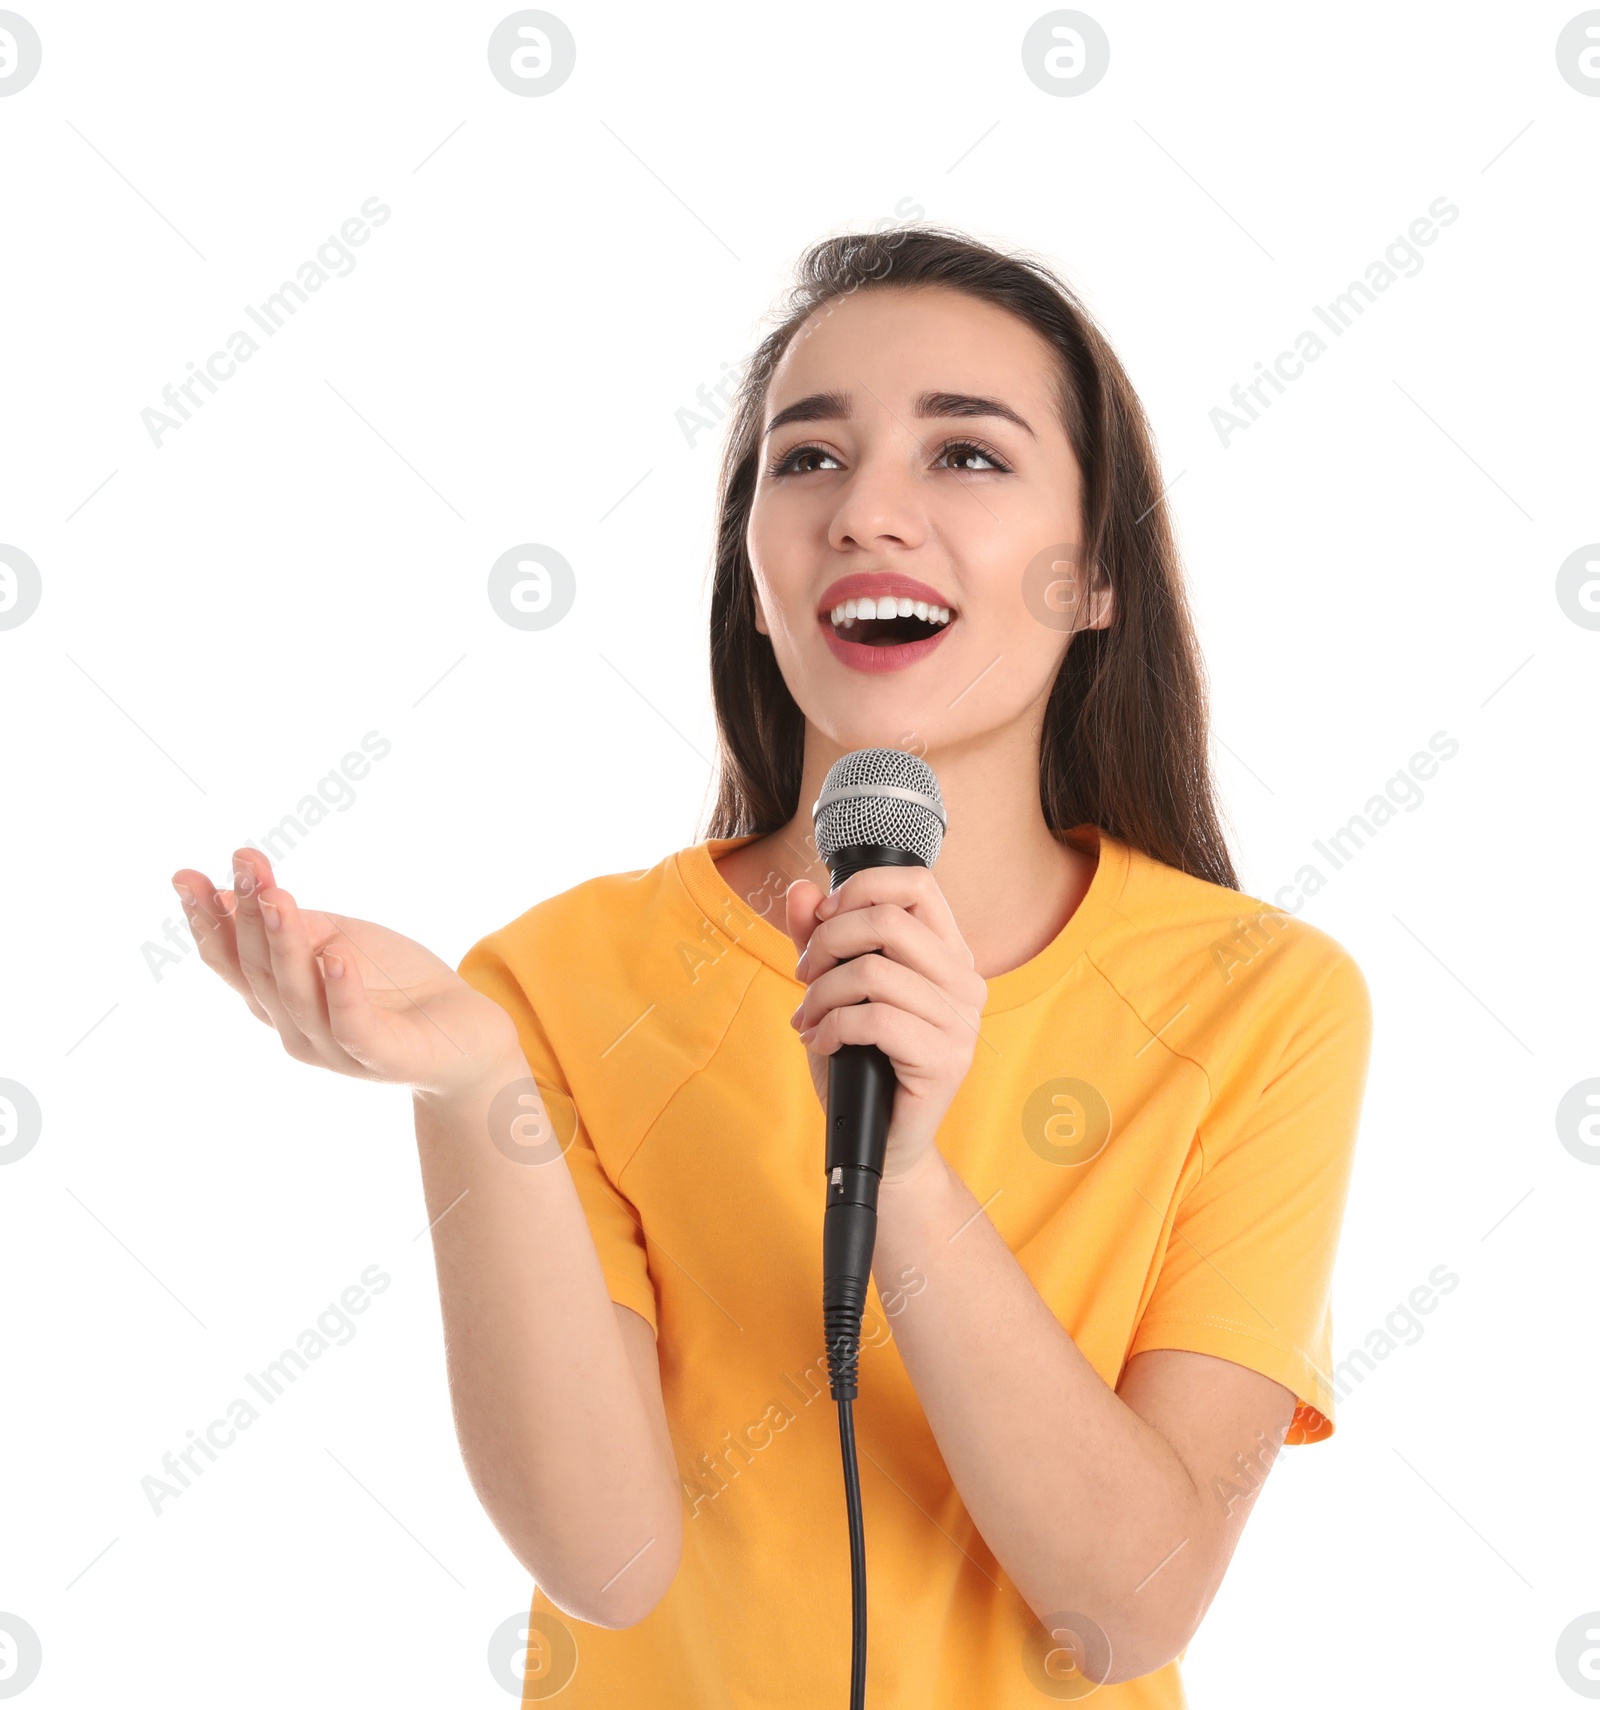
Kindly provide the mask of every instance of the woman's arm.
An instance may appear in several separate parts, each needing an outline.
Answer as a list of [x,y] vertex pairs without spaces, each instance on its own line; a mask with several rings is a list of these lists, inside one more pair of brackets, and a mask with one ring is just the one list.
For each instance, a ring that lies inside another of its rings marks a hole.
[[605,1627],[633,1626],[653,1609],[673,1581],[682,1550],[681,1497],[650,1326],[638,1314],[611,1302],[596,1249],[563,1155],[540,1164],[517,1161],[490,1142],[491,1102],[502,1089],[532,1079],[521,1055],[491,1073],[477,1089],[451,1098],[415,1096],[415,1124],[438,1274],[453,1411],[465,1465],[481,1502],[510,1548],[553,1602],[578,1619]]
[[[1253,1502],[1215,1497],[1212,1479],[1238,1480],[1236,1456],[1283,1443],[1296,1402],[1286,1387],[1232,1362],[1178,1351],[1143,1352],[1129,1363],[1120,1393],[1107,1386],[1048,1307],[968,1188],[936,1150],[921,1168],[882,1187],[874,1268],[895,1340],[949,1472],[978,1531],[1041,1622],[1068,1611],[1091,1618],[1110,1641],[1110,1684],[1165,1666],[1187,1645],[1218,1587]],[[904,1277],[909,1266],[928,1279],[915,1294],[898,1295],[889,1280]],[[1079,1669],[1102,1679],[1093,1641]],[[1252,1459],[1256,1490],[1272,1463]]]
[[[792,1020],[809,1050],[814,1084],[825,1103],[828,1058],[843,1044],[873,1044],[888,1054],[897,1078],[881,1183],[874,1271],[902,1358],[956,1487],[981,1535],[1040,1621],[1067,1614],[1085,1618],[1074,1640],[1079,1672],[1101,1683],[1132,1679],[1163,1666],[1184,1649],[1215,1593],[1251,1506],[1232,1482],[1241,1456],[1263,1476],[1293,1420],[1296,1398],[1286,1386],[1229,1360],[1180,1350],[1150,1349],[1129,1362],[1116,1392],[1104,1382],[1038,1293],[1005,1242],[937,1146],[938,1130],[970,1068],[987,990],[931,871],[884,867],[855,872],[829,898],[803,880],[787,892],[786,919],[807,993]],[[1318,1083],[1351,1089],[1349,1041],[1361,1045],[1363,1030],[1344,1028],[1342,1053],[1302,1055]],[[1304,1104],[1307,1087],[1289,1070],[1275,1082],[1291,1110]],[[917,1271],[928,1280],[913,1294],[896,1286]]]
[[440,1287],[453,1406],[464,1459],[481,1501],[514,1552],[558,1606],[595,1625],[628,1626],[649,1613],[671,1583],[681,1551],[681,1501],[649,1326],[610,1300],[600,1261],[563,1152],[535,1163],[523,1135],[553,1132],[509,1014],[423,946],[374,922],[301,908],[260,853],[246,846],[234,852],[236,891],[218,891],[197,868],[172,875],[204,960],[277,1033],[289,1055],[348,1076],[410,1087]]

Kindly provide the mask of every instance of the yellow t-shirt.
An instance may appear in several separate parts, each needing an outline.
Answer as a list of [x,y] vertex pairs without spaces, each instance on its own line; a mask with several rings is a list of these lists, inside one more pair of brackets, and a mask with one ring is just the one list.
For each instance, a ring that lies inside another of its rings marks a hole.
[[[540,903],[470,949],[459,971],[513,1016],[582,1200],[612,1297],[652,1323],[684,1497],[683,1561],[667,1596],[638,1626],[610,1631],[564,1616],[534,1587],[525,1704],[550,1695],[566,1628],[576,1646],[576,1669],[555,1696],[574,1710],[837,1710],[848,1702],[851,1591],[837,1408],[827,1386],[821,1303],[824,1118],[789,1018],[802,993],[778,891],[739,899],[713,861],[747,838],[717,838],[678,851],[647,870],[599,876]],[[1109,1387],[1136,1352],[1167,1347],[1216,1355],[1271,1376],[1299,1398],[1290,1443],[1332,1434],[1330,1283],[1366,1074],[1371,1023],[1368,989],[1354,960],[1327,934],[1240,893],[1195,878],[1087,825],[1066,835],[1098,859],[1090,889],[1057,937],[1029,962],[990,979],[974,1063],[939,1132],[939,1144],[1042,1296]],[[1038,1673],[1049,1641],[966,1513],[900,1358],[875,1280],[865,1316],[855,1417],[868,1565],[868,1701],[880,1710],[1011,1710],[1085,1689]],[[1177,1661],[1135,1681],[1098,1688],[1104,1710],[1172,1710],[1185,1704]]]

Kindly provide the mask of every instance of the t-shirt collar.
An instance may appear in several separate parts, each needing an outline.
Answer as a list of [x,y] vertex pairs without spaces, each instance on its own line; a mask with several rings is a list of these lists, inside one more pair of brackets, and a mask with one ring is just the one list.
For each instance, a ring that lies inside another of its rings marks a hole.
[[[1077,849],[1097,857],[1095,873],[1077,908],[1050,943],[1022,965],[990,978],[984,1016],[1025,1004],[1060,980],[1108,922],[1121,896],[1135,852],[1126,844],[1090,823],[1060,834]],[[720,856],[760,835],[706,839],[676,853],[677,874],[692,901],[718,929],[791,982],[799,953],[781,924],[782,898],[776,897],[767,917],[758,913],[733,890],[714,863]]]

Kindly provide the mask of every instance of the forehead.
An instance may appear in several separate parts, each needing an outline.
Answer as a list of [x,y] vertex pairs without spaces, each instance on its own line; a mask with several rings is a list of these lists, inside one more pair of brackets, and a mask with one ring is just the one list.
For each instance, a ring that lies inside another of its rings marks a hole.
[[833,388],[851,393],[861,410],[894,393],[901,401],[925,389],[1000,395],[1042,430],[1037,414],[1056,400],[1061,379],[1056,349],[1023,319],[996,305],[944,286],[869,287],[818,307],[799,328],[775,370],[768,391],[768,416],[809,392]]

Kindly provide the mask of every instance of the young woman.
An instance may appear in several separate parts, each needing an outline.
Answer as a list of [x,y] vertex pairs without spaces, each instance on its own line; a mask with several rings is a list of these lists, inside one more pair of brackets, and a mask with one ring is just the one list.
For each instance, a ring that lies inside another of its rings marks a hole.
[[[181,871],[202,953],[303,1061],[412,1087],[462,1453],[487,1512],[535,1579],[525,1700],[706,1710],[843,1706],[849,1679],[850,1577],[837,1416],[826,1386],[820,1295],[826,1066],[841,1042],[880,1045],[897,1074],[855,1414],[867,1544],[871,1700],[886,1707],[1015,1707],[1102,1690],[1107,1708],[1182,1705],[1177,1663],[1213,1597],[1279,1446],[1332,1434],[1329,1289],[1370,1045],[1365,981],[1335,940],[1238,892],[1211,795],[1203,682],[1147,424],[1123,369],[1074,296],[1044,267],[930,226],[822,242],[806,254],[792,302],[743,375],[725,446],[712,604],[712,687],[722,746],[712,834],[643,871],[602,875],[541,903],[472,947],[458,970],[374,923],[299,910],[254,849],[236,851],[233,892]],[[837,757],[871,745],[916,751],[938,775],[950,821],[936,868],[866,871],[828,897],[809,810]]]

